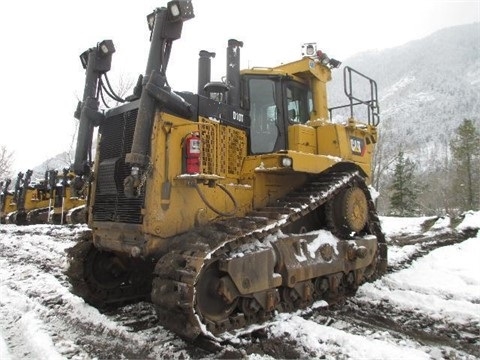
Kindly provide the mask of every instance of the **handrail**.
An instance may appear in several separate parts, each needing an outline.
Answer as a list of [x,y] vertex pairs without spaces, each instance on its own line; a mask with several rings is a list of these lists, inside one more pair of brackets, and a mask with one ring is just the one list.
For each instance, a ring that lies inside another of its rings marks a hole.
[[[350,109],[350,117],[354,118],[354,107],[358,105],[365,105],[367,108],[367,116],[369,125],[377,126],[380,122],[378,98],[378,90],[376,82],[372,79],[352,68],[348,66],[344,66],[344,90],[345,94],[349,100],[349,104],[329,108],[330,118],[332,118],[332,111],[337,109],[349,107]],[[363,100],[353,95],[352,73],[357,75],[369,82],[370,90],[370,100]]]

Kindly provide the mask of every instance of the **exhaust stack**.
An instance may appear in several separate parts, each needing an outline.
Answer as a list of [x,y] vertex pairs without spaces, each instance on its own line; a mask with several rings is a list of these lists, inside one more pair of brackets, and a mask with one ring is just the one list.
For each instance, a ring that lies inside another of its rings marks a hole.
[[234,106],[240,106],[240,48],[243,47],[243,42],[232,39],[228,40],[227,55],[227,69],[226,73],[227,79],[227,85],[229,86],[229,90],[227,94],[227,104]]
[[198,87],[197,94],[204,96],[208,96],[208,94],[205,90],[205,85],[211,81],[211,58],[214,58],[216,54],[214,52],[210,52],[203,50],[199,51],[198,72]]

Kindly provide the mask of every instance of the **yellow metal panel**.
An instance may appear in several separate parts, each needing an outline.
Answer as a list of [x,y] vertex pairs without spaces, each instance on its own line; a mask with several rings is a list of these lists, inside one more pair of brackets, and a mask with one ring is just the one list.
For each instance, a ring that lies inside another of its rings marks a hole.
[[318,154],[323,155],[328,155],[340,157],[341,155],[341,150],[337,132],[337,126],[334,124],[325,122],[320,126],[316,126],[317,148]]
[[311,73],[318,79],[325,83],[331,80],[331,72],[329,68],[321,64],[317,61],[315,61],[307,57],[303,58],[303,59],[275,67],[274,69],[282,70],[290,74],[308,78],[312,77],[306,74]]
[[[238,183],[238,179],[243,159],[246,155],[246,146],[247,142],[245,132],[237,129],[227,127],[214,120],[202,118],[197,122],[162,113],[155,120],[152,136],[152,161],[154,168],[147,180],[144,215],[144,228],[146,233],[163,238],[169,237],[210,221],[219,216],[213,209],[226,213],[234,211],[234,204],[227,194],[214,183],[222,183],[230,194],[234,197],[238,206],[234,214],[241,216],[252,209],[253,190],[251,186]],[[202,174],[189,176],[182,175],[183,143],[186,135],[199,130],[202,143]],[[161,191],[168,188],[167,193]]]
[[314,128],[305,125],[297,124],[288,127],[288,138],[289,150],[291,150],[314,154],[317,152],[316,137],[316,132]]
[[320,173],[331,167],[341,160],[340,158],[332,156],[325,156],[321,155],[309,154],[298,152],[288,151],[288,154],[282,156],[287,156],[292,158],[293,162],[292,169],[298,172],[315,173]]
[[[244,172],[251,171],[255,173],[291,173],[292,171],[310,173],[319,173],[329,168],[341,160],[340,158],[332,156],[325,156],[294,151],[282,151],[282,152],[271,154],[259,155],[245,159]],[[282,158],[287,157],[292,159],[293,163],[292,167],[286,167],[282,166]]]

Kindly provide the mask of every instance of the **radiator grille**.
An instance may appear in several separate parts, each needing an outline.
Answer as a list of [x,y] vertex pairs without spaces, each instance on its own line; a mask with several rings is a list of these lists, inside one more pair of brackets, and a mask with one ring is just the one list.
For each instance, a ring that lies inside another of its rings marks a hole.
[[95,176],[97,180],[96,186],[95,201],[93,205],[93,217],[94,221],[106,221],[128,223],[141,224],[143,219],[141,213],[144,202],[144,195],[143,191],[138,198],[126,198],[123,189],[123,180],[131,173],[131,166],[125,163],[125,155],[131,151],[137,113],[139,109],[134,109],[110,116],[101,124],[99,129],[101,136],[101,140],[97,150],[99,153],[99,161],[97,173]]

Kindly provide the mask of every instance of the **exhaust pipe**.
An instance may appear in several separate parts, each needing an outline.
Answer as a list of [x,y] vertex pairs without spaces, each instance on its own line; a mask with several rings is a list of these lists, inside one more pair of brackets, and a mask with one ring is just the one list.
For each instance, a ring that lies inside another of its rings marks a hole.
[[203,50],[199,51],[198,72],[198,87],[197,94],[204,96],[208,96],[208,94],[205,90],[205,85],[211,81],[211,58],[214,58],[216,54],[214,52],[210,52]]
[[227,104],[234,106],[240,106],[240,48],[243,47],[243,42],[232,39],[228,40],[227,55],[227,69],[226,73],[227,79],[227,85],[229,86],[229,90],[227,94]]

